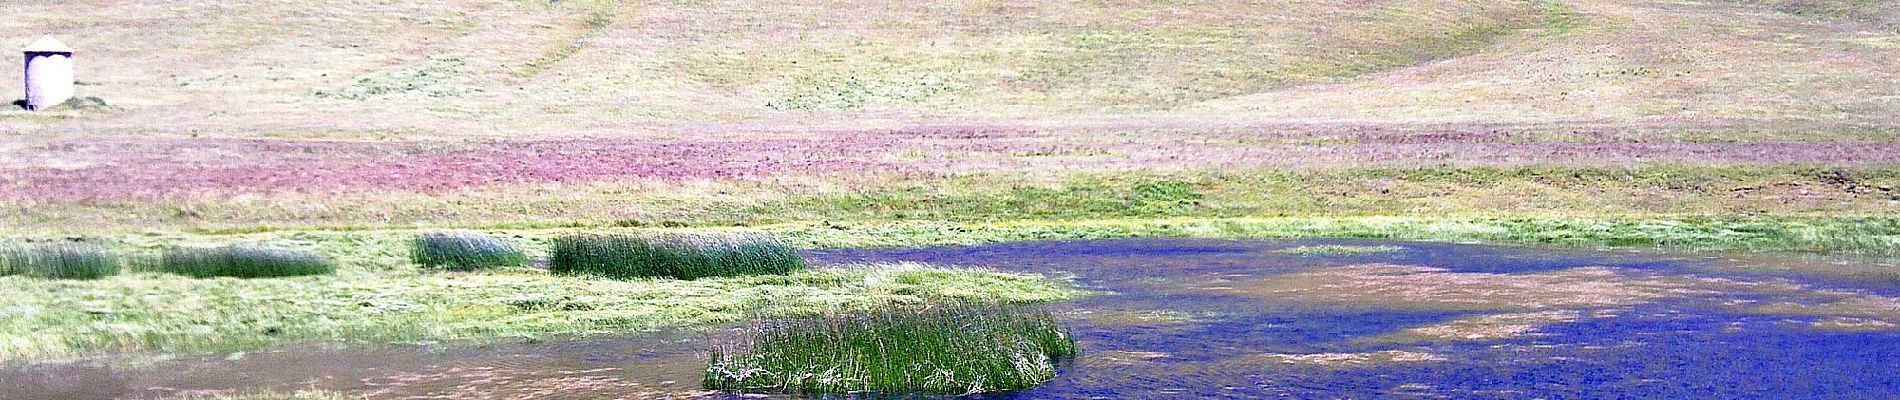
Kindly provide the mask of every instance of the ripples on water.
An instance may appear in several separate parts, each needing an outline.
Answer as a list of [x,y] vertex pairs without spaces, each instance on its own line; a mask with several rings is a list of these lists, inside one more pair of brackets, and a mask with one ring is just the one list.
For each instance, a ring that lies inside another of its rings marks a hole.
[[[1031,390],[983,398],[1184,398],[1189,397],[1408,398],[1891,398],[1900,388],[1900,330],[1884,324],[1900,317],[1900,286],[1889,266],[1770,256],[1723,258],[1644,253],[1336,240],[1261,241],[1178,239],[1019,243],[962,248],[828,250],[807,254],[817,264],[904,260],[1073,276],[1080,285],[1106,293],[1054,306],[1070,318],[1084,350],[1052,382]],[[92,398],[206,392],[235,388],[326,389],[379,398],[573,398],[740,397],[697,390],[705,339],[682,333],[637,338],[519,344],[448,350],[403,346],[369,349],[283,349],[232,358],[188,359],[121,368],[95,363],[14,367],[0,372],[0,398]],[[1398,245],[1401,251],[1348,256],[1297,256],[1273,251],[1314,244]]]

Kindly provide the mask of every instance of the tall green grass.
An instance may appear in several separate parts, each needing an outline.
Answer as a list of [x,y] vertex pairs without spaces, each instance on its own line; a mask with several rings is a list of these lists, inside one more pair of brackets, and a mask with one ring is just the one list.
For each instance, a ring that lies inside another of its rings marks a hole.
[[460,271],[467,271],[495,267],[520,266],[528,264],[528,257],[518,248],[510,244],[483,234],[471,232],[430,232],[417,235],[411,242],[411,258],[417,264],[427,268],[437,268]]
[[768,236],[752,234],[679,234],[645,235],[616,234],[612,235],[576,235],[556,238],[549,258],[552,273],[571,275],[577,274],[601,276],[618,279],[660,277],[686,280],[708,277],[783,274],[804,270],[807,265],[797,252],[779,240]]
[[714,348],[703,384],[710,389],[727,390],[836,393],[878,392],[886,395],[983,393],[1027,389],[1055,377],[1057,361],[1075,354],[1078,348],[1072,334],[1047,311],[1001,306],[956,306],[924,310],[886,311],[861,316],[827,315],[761,323],[746,329],[740,339]]
[[330,274],[335,273],[335,263],[309,251],[239,245],[211,248],[178,247],[166,250],[161,257],[160,267],[161,271],[199,278],[222,277],[255,278],[300,276]]
[[61,279],[78,279],[82,280],[97,279],[117,274],[120,270],[122,265],[119,257],[98,246],[82,244],[44,244],[24,247],[11,247],[0,249],[0,275],[18,275],[42,278]]

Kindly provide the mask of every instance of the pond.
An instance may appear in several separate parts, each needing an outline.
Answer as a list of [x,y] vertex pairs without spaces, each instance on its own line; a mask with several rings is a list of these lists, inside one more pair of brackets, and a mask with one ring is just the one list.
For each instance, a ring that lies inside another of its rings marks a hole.
[[[914,261],[1066,276],[1100,294],[1052,306],[1071,322],[1083,350],[1055,380],[1031,390],[986,398],[1180,398],[1184,397],[1391,398],[1879,398],[1900,390],[1900,273],[1894,266],[1824,258],[1615,250],[1574,250],[1456,244],[1349,240],[1132,239],[1017,243],[947,248],[823,250],[806,253],[816,265],[877,261]],[[316,388],[375,398],[672,397],[738,397],[699,389],[706,338],[692,333],[663,333],[632,338],[548,341],[467,348],[402,345],[342,348],[290,347],[260,352],[132,363],[100,361],[14,367],[0,371],[0,398],[107,398],[219,392],[235,388],[289,390]]]

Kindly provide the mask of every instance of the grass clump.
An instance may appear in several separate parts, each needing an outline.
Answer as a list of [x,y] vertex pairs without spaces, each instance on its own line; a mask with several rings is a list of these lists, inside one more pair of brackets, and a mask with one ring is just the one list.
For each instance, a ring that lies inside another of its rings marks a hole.
[[883,311],[865,315],[820,315],[759,324],[747,329],[740,339],[714,348],[703,384],[710,389],[820,393],[959,394],[1008,391],[1030,388],[1055,377],[1057,361],[1077,353],[1075,338],[1047,311],[998,306],[958,306],[923,310]]
[[198,278],[221,277],[256,278],[301,276],[331,274],[335,273],[335,264],[327,259],[307,251],[288,249],[235,245],[213,248],[171,248],[161,256],[160,269],[166,272]]
[[19,275],[39,278],[89,280],[98,279],[117,274],[121,268],[120,258],[98,246],[79,244],[47,244],[35,246],[6,248],[0,251],[0,276],[9,275]]
[[418,235],[411,240],[411,260],[426,268],[436,268],[459,271],[469,271],[494,267],[522,266],[528,264],[528,257],[518,248],[510,244],[483,234],[471,232],[426,232]]
[[614,234],[610,235],[575,235],[555,239],[549,260],[552,273],[567,275],[592,275],[618,279],[663,277],[689,280],[708,277],[785,274],[806,269],[805,261],[795,250],[775,238],[752,234],[668,234],[660,235]]
[[1344,256],[1373,254],[1397,252],[1403,250],[1403,247],[1387,245],[1371,246],[1339,245],[1308,245],[1275,250],[1274,253],[1300,256]]

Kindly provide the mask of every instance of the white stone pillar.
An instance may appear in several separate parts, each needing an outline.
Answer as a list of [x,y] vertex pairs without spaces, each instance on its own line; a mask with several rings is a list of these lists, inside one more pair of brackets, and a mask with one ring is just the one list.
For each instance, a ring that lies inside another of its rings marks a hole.
[[75,80],[73,56],[74,50],[47,35],[22,50],[25,54],[25,105],[28,110],[36,111],[58,105],[73,97]]

